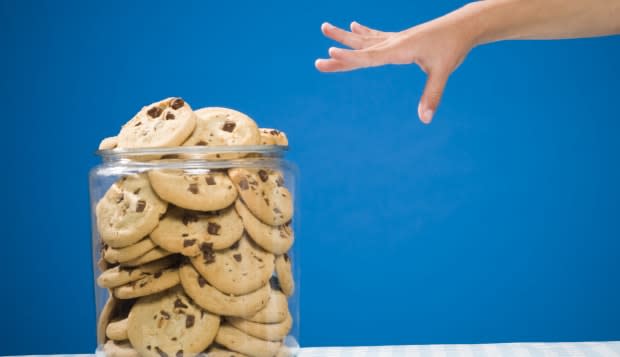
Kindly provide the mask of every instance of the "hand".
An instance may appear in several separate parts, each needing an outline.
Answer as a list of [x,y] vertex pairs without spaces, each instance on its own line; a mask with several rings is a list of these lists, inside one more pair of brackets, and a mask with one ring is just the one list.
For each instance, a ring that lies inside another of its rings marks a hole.
[[350,26],[350,32],[326,23],[321,26],[321,31],[326,36],[352,49],[346,49],[334,47],[329,48],[329,59],[318,59],[315,64],[318,70],[324,72],[348,71],[361,68],[379,66],[387,64],[417,64],[428,76],[424,92],[418,106],[418,115],[423,123],[429,124],[434,116],[442,96],[448,78],[461,63],[474,45],[473,31],[468,31],[460,20],[461,16],[450,14],[441,18],[398,32],[385,32],[369,28],[353,21]]

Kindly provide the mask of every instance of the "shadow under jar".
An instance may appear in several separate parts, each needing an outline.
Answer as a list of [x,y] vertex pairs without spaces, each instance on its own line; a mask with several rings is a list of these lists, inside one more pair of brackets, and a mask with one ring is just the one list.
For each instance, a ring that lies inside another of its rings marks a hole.
[[118,357],[143,356],[164,357],[197,356],[293,356],[297,354],[299,335],[299,285],[294,232],[299,219],[295,207],[296,166],[284,159],[285,146],[230,146],[103,150],[98,152],[103,162],[91,170],[89,177],[92,225],[92,250],[97,322],[97,354]]

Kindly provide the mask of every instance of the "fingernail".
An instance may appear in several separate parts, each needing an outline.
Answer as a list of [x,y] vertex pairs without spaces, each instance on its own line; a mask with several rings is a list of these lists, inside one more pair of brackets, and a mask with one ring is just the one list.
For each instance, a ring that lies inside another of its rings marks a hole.
[[421,120],[426,124],[429,124],[432,120],[434,113],[432,110],[427,110],[423,112],[421,116]]

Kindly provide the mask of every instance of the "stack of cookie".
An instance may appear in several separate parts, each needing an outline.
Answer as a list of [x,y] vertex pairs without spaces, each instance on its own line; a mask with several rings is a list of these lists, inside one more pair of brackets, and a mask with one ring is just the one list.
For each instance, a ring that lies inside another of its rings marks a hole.
[[[291,224],[293,213],[293,198],[280,171],[273,168],[233,166],[220,169],[185,169],[155,168],[127,174],[118,179],[97,202],[95,209],[97,231],[101,246],[97,284],[109,290],[109,297],[99,316],[97,334],[102,350],[107,356],[193,356],[205,353],[209,356],[282,356],[290,353],[283,342],[294,324],[287,300],[294,292],[294,282],[289,252],[294,240]],[[227,108],[206,108],[194,111],[181,98],[169,98],[144,108],[124,126],[116,137],[104,139],[100,149],[190,146],[287,145],[286,134],[272,129],[260,129],[252,119],[241,113]],[[235,159],[240,154],[227,152],[207,159]]]

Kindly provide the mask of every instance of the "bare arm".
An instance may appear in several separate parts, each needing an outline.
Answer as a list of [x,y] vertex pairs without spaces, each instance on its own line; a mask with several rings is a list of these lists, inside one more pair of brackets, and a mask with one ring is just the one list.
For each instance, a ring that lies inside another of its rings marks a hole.
[[439,103],[446,83],[450,75],[462,62],[471,49],[478,45],[508,39],[550,39],[601,36],[620,33],[620,0],[488,0],[471,3],[444,16],[399,32],[385,32],[372,29],[353,22],[349,32],[326,23],[321,27],[324,34],[350,48],[352,50],[332,47],[329,51],[330,58],[316,60],[316,68],[325,72],[345,71],[388,64],[407,64],[416,63],[428,76],[427,83],[418,108],[420,119],[425,123],[430,123]]

